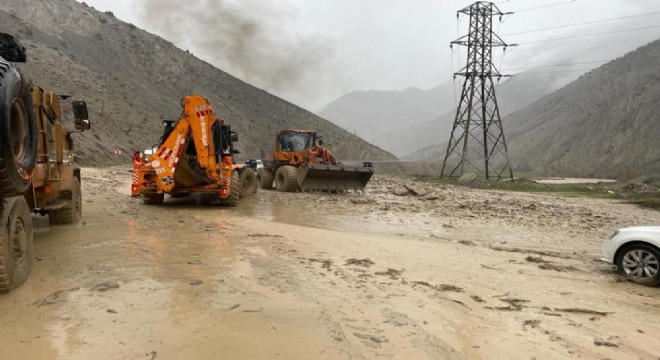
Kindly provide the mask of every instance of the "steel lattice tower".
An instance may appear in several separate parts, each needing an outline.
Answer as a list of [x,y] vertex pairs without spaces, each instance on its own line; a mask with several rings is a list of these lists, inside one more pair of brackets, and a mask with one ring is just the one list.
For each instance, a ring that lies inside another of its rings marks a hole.
[[453,127],[442,169],[441,177],[459,177],[469,172],[473,172],[488,179],[495,178],[499,180],[505,177],[513,179],[513,172],[509,161],[506,143],[496,96],[493,78],[500,79],[509,75],[501,75],[494,65],[492,55],[494,47],[516,46],[506,44],[493,30],[493,17],[511,14],[501,12],[493,2],[479,1],[457,12],[468,16],[470,24],[469,34],[452,42],[450,46],[458,45],[468,47],[467,65],[453,75],[465,77]]

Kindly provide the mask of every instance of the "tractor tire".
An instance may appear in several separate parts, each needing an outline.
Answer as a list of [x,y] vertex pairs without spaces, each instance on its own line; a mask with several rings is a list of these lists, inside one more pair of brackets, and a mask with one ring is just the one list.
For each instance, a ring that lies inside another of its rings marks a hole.
[[66,207],[58,210],[53,210],[48,212],[49,220],[50,225],[64,225],[77,223],[82,217],[82,198],[80,181],[75,176],[72,191],[71,198]]
[[3,198],[0,203],[0,207],[2,226],[0,229],[0,292],[7,292],[18,287],[24,283],[29,276],[33,260],[33,234],[31,212],[25,198],[21,196]]
[[32,96],[28,86],[19,70],[12,64],[6,62],[0,58],[0,196],[11,196],[23,194],[27,189],[30,183],[32,173],[36,164],[37,154],[37,127]]
[[149,205],[162,205],[164,202],[164,194],[162,193],[144,193],[142,196],[143,202],[144,204]]
[[257,181],[257,177],[253,170],[246,168],[244,168],[240,175],[240,183],[239,181],[240,189],[240,198],[245,198],[253,195],[257,192],[258,186]]
[[282,166],[277,170],[275,178],[275,186],[277,191],[284,192],[294,192],[298,189],[297,174],[297,167],[286,165]]
[[231,177],[229,196],[225,199],[221,200],[221,204],[225,206],[234,207],[238,205],[240,197],[240,176],[238,171],[233,171]]
[[274,178],[272,170],[268,169],[264,169],[262,168],[257,170],[257,182],[259,183],[259,187],[262,189],[266,190],[270,190],[273,188],[273,184]]

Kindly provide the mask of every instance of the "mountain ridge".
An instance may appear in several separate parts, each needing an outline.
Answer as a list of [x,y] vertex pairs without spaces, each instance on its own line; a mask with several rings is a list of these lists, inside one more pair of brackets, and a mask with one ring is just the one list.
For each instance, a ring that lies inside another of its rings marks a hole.
[[[180,99],[186,95],[196,94],[206,96],[215,107],[218,114],[230,122],[241,139],[238,144],[243,159],[259,156],[262,150],[270,151],[275,131],[282,128],[301,128],[318,130],[339,159],[395,159],[392,155],[306,110],[278,97],[244,82],[179,48],[168,41],[117,19],[110,13],[103,13],[75,0],[4,0],[0,5],[0,31],[16,35],[28,49],[28,62],[20,65],[32,80],[44,87],[62,94],[72,94],[78,99],[87,100],[93,123],[92,132],[75,136],[78,160],[82,165],[109,165],[127,162],[131,151],[149,147],[161,136],[161,118],[176,119],[181,114]],[[115,150],[122,150],[123,156],[113,156]]]
[[[660,40],[656,40],[611,61],[583,75],[561,88],[547,95],[528,106],[503,118],[503,125],[509,149],[509,154],[514,172],[551,176],[634,178],[640,176],[657,176],[660,172],[660,150],[653,146],[660,134],[660,128],[656,125],[660,118],[660,105],[657,100],[660,96]],[[447,141],[423,148],[407,159],[433,159],[443,161]]]

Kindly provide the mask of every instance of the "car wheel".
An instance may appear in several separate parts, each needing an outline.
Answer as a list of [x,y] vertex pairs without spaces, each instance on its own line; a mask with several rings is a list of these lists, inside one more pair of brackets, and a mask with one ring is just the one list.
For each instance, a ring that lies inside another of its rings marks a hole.
[[654,286],[660,285],[660,250],[652,246],[644,244],[633,244],[622,249],[617,259],[616,264],[621,271],[632,281],[643,285]]

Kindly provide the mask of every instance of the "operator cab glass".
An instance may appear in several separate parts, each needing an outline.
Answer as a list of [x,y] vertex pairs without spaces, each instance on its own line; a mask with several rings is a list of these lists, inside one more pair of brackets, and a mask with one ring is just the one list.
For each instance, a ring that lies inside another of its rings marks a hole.
[[280,144],[282,151],[302,151],[314,147],[315,143],[316,133],[294,132],[283,132],[280,136]]

